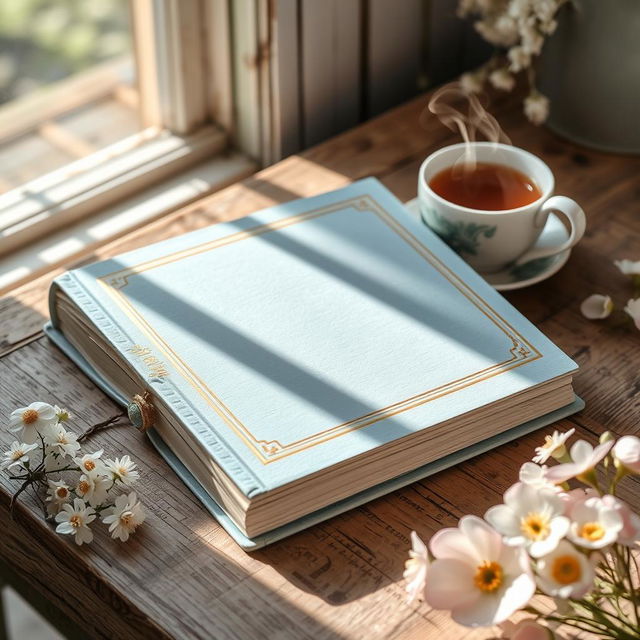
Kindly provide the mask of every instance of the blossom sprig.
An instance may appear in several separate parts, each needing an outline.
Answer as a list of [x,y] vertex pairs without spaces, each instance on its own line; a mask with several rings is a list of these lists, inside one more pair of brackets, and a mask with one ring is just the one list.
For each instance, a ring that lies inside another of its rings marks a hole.
[[545,38],[553,34],[557,27],[556,15],[558,11],[568,0],[459,0],[458,15],[462,17],[475,16],[474,26],[477,32],[495,48],[494,56],[486,63],[474,71],[461,75],[461,85],[470,93],[479,93],[487,82],[498,90],[511,91],[515,85],[515,74],[526,72],[530,91],[524,101],[524,112],[527,118],[535,124],[541,124],[547,119],[549,112],[549,100],[536,89],[535,82],[534,60],[541,53]]
[[124,493],[140,478],[136,463],[127,455],[117,458],[103,458],[104,451],[81,452],[82,443],[98,430],[117,425],[124,414],[119,414],[93,426],[79,436],[66,428],[72,416],[67,410],[42,402],[35,402],[11,412],[9,419],[9,430],[19,438],[2,455],[0,467],[11,479],[22,483],[11,499],[11,509],[21,493],[30,488],[42,507],[45,518],[56,524],[56,533],[73,536],[76,545],[92,542],[94,521],[100,521],[107,526],[112,538],[125,542],[145,519],[145,511],[135,492]]
[[[502,639],[560,638],[558,628],[562,626],[591,633],[601,638],[628,640],[640,638],[640,589],[637,560],[634,554],[640,543],[640,517],[615,494],[619,483],[625,476],[640,476],[640,438],[629,434],[617,440],[609,433],[603,434],[597,447],[580,439],[568,446],[568,440],[575,433],[573,429],[565,433],[553,432],[536,451],[533,461],[522,464],[518,482],[506,491],[503,503],[489,508],[483,519],[473,515],[463,516],[456,527],[439,530],[426,545],[414,531],[411,536],[412,546],[405,572],[410,603],[420,598],[434,609],[449,610],[454,621],[469,627],[500,627]],[[547,598],[554,608],[544,613],[533,600],[534,595]],[[516,624],[509,620],[517,611],[530,614]]]
[[[625,324],[631,320],[636,328],[640,331],[640,261],[634,261],[627,259],[615,260],[614,263],[621,273],[629,279],[632,285],[634,297],[628,299],[625,306],[621,310],[625,319]],[[616,312],[616,306],[610,296],[602,294],[592,294],[581,303],[580,310],[584,317],[591,320],[602,320],[610,317],[615,310]]]

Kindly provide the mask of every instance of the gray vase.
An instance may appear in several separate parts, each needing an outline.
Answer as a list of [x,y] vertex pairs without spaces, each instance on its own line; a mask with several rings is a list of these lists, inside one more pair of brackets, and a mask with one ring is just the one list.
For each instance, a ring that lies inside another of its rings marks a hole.
[[607,151],[640,154],[640,0],[577,0],[562,7],[558,17],[558,28],[545,44],[539,60],[537,82],[539,90],[551,100],[550,115],[547,124],[554,132],[575,142],[597,149]]

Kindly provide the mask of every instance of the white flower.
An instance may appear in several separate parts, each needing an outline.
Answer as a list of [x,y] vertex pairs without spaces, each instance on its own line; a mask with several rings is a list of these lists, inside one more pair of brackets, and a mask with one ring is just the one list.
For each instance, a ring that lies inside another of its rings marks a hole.
[[65,422],[70,420],[74,416],[66,409],[62,408],[57,405],[54,405],[54,409],[56,413],[57,418],[59,422]]
[[627,504],[616,497],[611,495],[606,495],[602,497],[602,502],[608,507],[613,509],[619,514],[622,520],[623,526],[618,534],[617,543],[630,547],[635,547],[640,538],[640,516],[634,513]]
[[544,23],[551,21],[559,7],[560,2],[557,0],[538,0],[534,3],[532,3],[532,9],[534,10],[538,20]]
[[476,72],[469,72],[461,74],[459,81],[461,90],[466,94],[480,93],[482,91],[485,77],[483,73],[478,71]]
[[634,261],[627,259],[613,261],[614,263],[623,274],[631,276],[640,275],[640,261]]
[[606,456],[613,445],[613,441],[604,442],[595,447],[583,440],[579,440],[572,445],[570,455],[572,462],[556,465],[547,470],[546,477],[549,481],[559,484],[564,482],[572,478],[588,473]]
[[553,640],[554,636],[547,627],[545,627],[530,619],[523,619],[516,624],[510,621],[506,621],[500,625],[502,632],[501,638],[511,640]]
[[46,431],[44,435],[44,440],[49,449],[49,453],[56,453],[61,456],[69,456],[73,457],[80,450],[80,445],[77,441],[77,436],[71,432],[67,431],[61,424],[57,424]]
[[521,467],[519,473],[519,478],[520,482],[527,484],[537,489],[546,489],[558,492],[560,490],[555,485],[546,479],[546,472],[548,468],[546,465],[539,465],[532,462],[525,462]]
[[504,504],[491,507],[485,515],[485,519],[503,536],[506,544],[512,546],[525,546],[532,557],[540,557],[547,554],[554,549],[567,532],[570,524],[569,519],[564,516],[564,503],[556,493],[546,490],[538,490],[524,483],[516,483],[504,493]]
[[624,311],[632,318],[636,327],[640,330],[640,297],[635,299],[629,299],[625,307],[624,306]]
[[70,488],[61,478],[59,481],[49,480],[48,485],[46,502],[48,502],[47,511],[50,515],[56,515],[60,510],[63,504],[68,503],[71,497]]
[[491,626],[506,620],[517,610],[525,606],[535,592],[535,585],[526,552],[522,548],[505,546],[500,535],[481,519],[475,516],[467,515],[461,519],[457,528],[442,529],[431,538],[430,547],[432,554],[436,559],[431,563],[426,577],[425,600],[434,609],[451,610],[452,618],[460,624],[467,626]]
[[484,39],[493,44],[500,47],[509,47],[515,44],[518,38],[518,34],[517,25],[513,18],[507,15],[501,15],[493,19],[486,19],[475,22],[474,26],[476,30]]
[[549,114],[549,101],[547,97],[537,92],[536,92],[529,95],[524,101],[524,112],[526,116],[533,124],[538,125],[542,124],[547,118]]
[[3,458],[4,458],[0,464],[0,469],[9,469],[15,466],[23,465],[29,461],[29,452],[37,448],[38,444],[31,444],[21,443],[15,440],[10,446],[9,450],[3,452]]
[[134,491],[127,496],[122,494],[116,498],[114,506],[104,512],[103,522],[110,525],[109,528],[113,538],[118,538],[123,542],[127,541],[129,537],[135,530],[145,519],[145,513],[141,504],[138,500]]
[[613,449],[613,454],[618,463],[622,464],[624,468],[635,474],[640,474],[640,438],[635,436],[627,435],[619,439],[616,443]]
[[514,46],[506,53],[510,63],[509,70],[516,73],[530,66],[531,59],[530,55],[520,46]]
[[515,78],[506,68],[501,68],[493,71],[489,76],[489,81],[495,88],[506,91],[511,91],[515,84]]
[[536,447],[535,452],[536,454],[532,460],[536,463],[544,463],[551,457],[558,459],[562,458],[566,453],[566,449],[565,442],[571,437],[575,431],[575,427],[562,434],[555,429],[552,435],[546,435],[544,444],[540,447]]
[[544,37],[535,26],[527,24],[520,29],[521,41],[521,46],[526,53],[532,56],[538,55],[540,52],[544,43]]
[[580,310],[583,316],[590,320],[603,319],[609,316],[615,307],[612,300],[608,295],[592,294],[581,303]]
[[105,477],[94,473],[87,473],[80,476],[76,486],[76,491],[77,495],[87,501],[91,506],[95,507],[101,504],[106,500],[108,492],[112,485],[112,481]]
[[599,497],[598,491],[590,487],[585,488],[578,488],[565,492],[561,492],[559,495],[563,501],[565,506],[565,515],[569,516],[572,510],[577,504],[585,502],[588,498],[595,497]]
[[598,497],[592,497],[574,506],[571,511],[570,516],[572,520],[567,538],[579,546],[590,549],[601,549],[615,542],[623,526],[623,521],[618,509],[608,504]]
[[88,525],[96,518],[96,514],[93,508],[87,506],[83,500],[79,498],[75,498],[73,504],[63,504],[60,512],[56,515],[55,519],[58,524],[55,531],[62,534],[69,534],[73,535],[77,545],[93,541],[93,534]]
[[81,458],[74,458],[74,461],[82,471],[88,474],[106,474],[106,469],[104,464],[100,459],[103,453],[103,449],[101,449],[93,453],[83,455]]
[[26,407],[18,408],[10,414],[10,424],[9,431],[20,434],[21,440],[29,444],[36,442],[39,433],[42,434],[49,427],[53,425],[57,422],[57,416],[54,407],[46,403],[40,402],[35,402]]
[[424,596],[424,591],[426,576],[429,564],[427,548],[424,543],[413,530],[411,534],[412,548],[409,552],[410,557],[406,562],[403,577],[407,581],[406,590],[409,595],[408,604],[412,603],[418,598]]
[[537,563],[538,583],[541,589],[550,596],[564,598],[581,598],[591,589],[595,576],[595,571],[587,556],[579,552],[567,541],[563,540],[550,555],[541,558]]
[[132,485],[139,477],[139,472],[135,469],[136,465],[127,454],[114,460],[108,459],[105,463],[106,470],[112,474],[115,479],[120,481],[125,485]]

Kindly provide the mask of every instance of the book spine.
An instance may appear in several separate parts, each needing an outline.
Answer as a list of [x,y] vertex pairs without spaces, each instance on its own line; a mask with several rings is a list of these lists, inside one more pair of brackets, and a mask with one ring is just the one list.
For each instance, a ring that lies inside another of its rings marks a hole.
[[[53,327],[60,330],[56,306],[56,288],[62,289],[129,364],[149,385],[148,391],[161,397],[177,418],[203,442],[221,467],[234,482],[244,495],[250,498],[265,491],[265,487],[246,465],[231,449],[209,421],[189,402],[169,378],[161,376],[149,377],[146,372],[129,357],[136,343],[121,326],[90,292],[73,272],[67,272],[55,280],[51,287],[49,303]],[[117,401],[121,400],[106,382],[100,387]]]

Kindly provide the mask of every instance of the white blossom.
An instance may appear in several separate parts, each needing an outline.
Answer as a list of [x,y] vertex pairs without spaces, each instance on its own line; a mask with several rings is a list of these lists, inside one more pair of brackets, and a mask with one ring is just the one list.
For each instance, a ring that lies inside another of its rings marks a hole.
[[546,435],[544,444],[540,447],[536,447],[535,452],[536,454],[532,460],[536,463],[540,464],[545,462],[551,457],[559,459],[566,455],[566,441],[575,433],[575,427],[566,432],[561,433],[554,429],[553,435]]
[[48,485],[46,502],[48,502],[47,511],[50,515],[55,515],[59,512],[63,504],[69,503],[71,496],[70,487],[61,479],[56,481],[52,480],[48,480]]
[[489,76],[489,81],[495,88],[506,91],[511,91],[515,84],[515,77],[505,68],[500,68],[493,71]]
[[640,276],[640,261],[634,261],[627,259],[613,261],[615,265],[624,275],[632,276]]
[[427,547],[414,530],[411,534],[412,548],[409,552],[410,557],[405,563],[405,570],[403,576],[407,582],[406,586],[406,590],[408,594],[408,604],[412,604],[416,599],[424,597],[424,592],[426,577],[429,565],[429,560]]
[[85,500],[93,507],[99,506],[106,500],[109,489],[113,486],[113,482],[104,476],[93,473],[87,473],[80,476],[75,488],[77,495]]
[[580,310],[584,317],[591,320],[603,319],[609,316],[614,309],[614,305],[612,299],[608,295],[592,294],[581,303]]
[[96,518],[96,514],[93,508],[87,506],[83,500],[79,498],[75,498],[73,504],[63,504],[60,511],[56,516],[55,519],[58,524],[56,528],[57,533],[73,535],[76,544],[79,545],[93,541],[93,534],[88,525]]
[[592,497],[577,504],[572,508],[570,513],[571,523],[567,536],[576,545],[589,549],[602,549],[617,541],[619,532],[623,529],[624,524],[621,512],[617,506],[598,497]]
[[127,541],[129,537],[145,519],[145,514],[144,509],[141,504],[137,499],[136,493],[133,492],[128,495],[121,495],[116,498],[114,506],[104,511],[103,522],[109,525],[109,530],[113,538],[118,538],[123,542]]
[[527,97],[524,102],[524,112],[527,118],[534,124],[538,125],[543,123],[547,118],[549,114],[549,101],[547,97],[538,92],[534,92]]
[[37,448],[37,444],[28,444],[15,441],[10,445],[9,450],[3,452],[3,459],[0,465],[0,469],[9,469],[15,466],[24,465],[29,462],[29,452]]
[[635,299],[629,299],[625,307],[624,306],[624,310],[633,320],[636,328],[640,330],[640,297]]
[[50,453],[56,453],[62,456],[69,456],[73,457],[80,450],[80,445],[77,440],[77,436],[71,432],[66,430],[61,424],[57,424],[46,431],[44,435],[44,441],[48,448]]
[[107,473],[104,463],[100,459],[103,453],[103,449],[101,449],[93,453],[85,454],[80,458],[76,457],[74,461],[83,472],[89,474],[97,473],[98,474],[102,473],[103,474]]
[[518,45],[511,48],[507,54],[510,64],[510,70],[516,73],[528,67],[531,61],[531,57],[529,53],[527,53],[523,47]]
[[127,454],[119,458],[113,459],[107,459],[105,462],[105,467],[108,473],[112,474],[113,478],[121,482],[125,485],[132,485],[139,477],[139,473],[136,469],[135,471],[136,465]]
[[14,433],[18,433],[21,440],[28,444],[32,444],[38,440],[38,434],[42,435],[47,428],[56,424],[58,419],[54,407],[46,403],[40,402],[33,402],[29,406],[16,409],[10,414],[9,419],[10,423],[9,430]]

